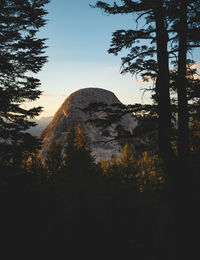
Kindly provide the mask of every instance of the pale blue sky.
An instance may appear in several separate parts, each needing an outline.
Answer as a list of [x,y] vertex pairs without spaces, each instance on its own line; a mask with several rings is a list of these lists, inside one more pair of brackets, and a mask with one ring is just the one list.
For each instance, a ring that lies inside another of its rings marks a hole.
[[[95,4],[96,0],[52,0],[47,7],[49,13],[47,17],[48,21],[45,27],[41,31],[40,36],[48,38],[47,44],[49,47],[45,50],[50,59],[37,76],[41,81],[42,85],[40,89],[44,92],[40,99],[27,105],[27,106],[40,105],[44,107],[44,112],[41,113],[41,117],[52,115],[56,112],[67,96],[78,89],[90,87],[97,87],[106,89],[112,91],[124,103],[131,104],[142,101],[141,83],[136,81],[134,76],[128,75],[120,75],[120,69],[121,61],[120,56],[116,56],[106,53],[109,47],[112,34],[116,29],[130,28],[134,28],[134,16],[120,15],[109,16],[104,14],[101,10],[91,8],[88,4]],[[147,103],[149,100],[147,97],[142,100]]]
[[136,81],[135,76],[127,75],[121,75],[119,71],[121,62],[120,56],[115,56],[107,53],[112,35],[115,30],[120,29],[135,28],[135,24],[133,15],[114,15],[110,16],[103,14],[102,10],[90,8],[89,4],[95,4],[96,0],[51,0],[51,2],[47,7],[49,12],[47,25],[41,31],[42,37],[48,38],[47,45],[49,46],[46,52],[49,57],[49,61],[43,68],[41,72],[37,75],[40,79],[42,84],[41,89],[44,92],[40,99],[29,105],[40,105],[44,107],[44,112],[41,113],[41,117],[53,115],[64,101],[66,97],[76,90],[89,87],[97,87],[106,89],[112,91],[123,103],[130,104],[141,102],[146,103],[150,101],[146,93],[142,101],[142,89],[145,85],[147,88],[150,83],[143,83]]

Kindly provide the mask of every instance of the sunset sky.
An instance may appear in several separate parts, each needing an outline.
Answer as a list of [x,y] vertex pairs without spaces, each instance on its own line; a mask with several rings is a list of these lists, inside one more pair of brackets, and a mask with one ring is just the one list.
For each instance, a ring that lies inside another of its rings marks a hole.
[[[140,80],[136,81],[135,76],[127,75],[120,75],[120,69],[121,61],[120,56],[115,56],[107,53],[113,32],[118,29],[135,29],[135,17],[132,15],[117,15],[109,16],[105,14],[100,10],[91,8],[88,4],[95,4],[96,0],[52,0],[47,7],[49,13],[47,17],[48,21],[45,27],[41,31],[39,36],[48,38],[47,43],[48,47],[46,50],[49,60],[42,70],[37,76],[41,81],[42,84],[41,89],[43,93],[40,99],[35,102],[27,105],[28,106],[39,105],[44,107],[44,110],[39,117],[46,117],[54,114],[68,95],[77,90],[82,88],[93,87],[103,88],[112,91],[124,104],[131,104],[141,102],[146,103],[151,101],[146,93],[142,100],[143,88],[148,87],[150,83],[142,83]],[[194,54],[199,57],[199,51]]]

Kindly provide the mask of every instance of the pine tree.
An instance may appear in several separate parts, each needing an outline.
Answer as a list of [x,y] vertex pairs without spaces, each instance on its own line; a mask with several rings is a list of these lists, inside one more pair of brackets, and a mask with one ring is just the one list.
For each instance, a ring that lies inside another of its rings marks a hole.
[[107,173],[108,162],[106,158],[102,158],[104,159],[99,160],[98,164],[100,168],[102,170],[102,174],[104,177]]
[[127,143],[126,143],[123,148],[123,150],[120,156],[120,161],[122,168],[122,172],[123,178],[125,181],[126,182],[132,182],[133,184],[135,177],[136,173],[135,164],[135,157],[133,151],[133,147]]
[[83,149],[87,150],[89,145],[89,140],[88,136],[84,133],[84,130],[82,125],[79,121],[75,132],[75,138],[74,140],[76,149],[79,150]]
[[173,155],[170,142],[171,126],[171,120],[169,86],[169,75],[168,52],[168,35],[166,21],[166,12],[164,4],[162,0],[150,1],[145,0],[141,1],[121,0],[122,4],[121,5],[114,2],[113,5],[98,1],[95,6],[102,9],[109,14],[128,14],[132,13],[137,15],[137,23],[142,17],[144,21],[136,30],[117,30],[113,34],[111,46],[108,52],[116,55],[124,49],[129,49],[130,51],[127,56],[122,58],[122,73],[126,73],[129,72],[133,74],[139,74],[145,81],[149,78],[154,79],[157,77],[156,82],[156,89],[159,101],[157,106],[158,122],[158,140],[160,153],[163,157],[169,167],[172,165],[171,159]]
[[90,142],[90,140],[88,136],[84,133],[84,130],[82,124],[79,122],[76,129],[75,134],[74,144],[76,151],[76,158],[78,163],[81,170],[84,174],[91,171],[92,166],[93,168],[94,163],[94,159],[92,155],[91,154],[91,150],[89,146]]
[[[177,82],[178,104],[178,108],[179,144],[179,155],[183,154],[187,154],[188,146],[188,107],[186,95],[186,84],[185,80],[186,70],[186,57],[187,52],[199,46],[200,24],[198,17],[200,13],[200,2],[192,0],[158,0],[154,1],[142,0],[121,0],[122,4],[114,2],[110,4],[100,1],[96,3],[95,7],[103,9],[108,14],[128,14],[132,13],[137,15],[136,21],[137,25],[136,30],[118,30],[114,32],[112,37],[111,46],[108,52],[117,55],[124,49],[128,49],[129,53],[122,59],[122,73],[129,72],[133,74],[140,75],[145,82],[151,79],[155,82],[152,89],[156,92],[157,103],[156,108],[156,112],[158,116],[158,137],[159,151],[168,169],[168,174],[173,174],[174,164],[176,160],[171,144],[172,126],[171,122],[172,118],[172,111],[170,95],[170,83],[169,60],[174,61],[178,55],[178,78]],[[139,21],[143,18],[141,25]],[[142,111],[145,107],[141,106]]]
[[51,174],[55,174],[59,173],[59,171],[62,167],[62,147],[60,143],[52,142],[49,147],[46,157],[45,164],[47,168],[49,173]]
[[132,165],[134,160],[133,149],[128,143],[126,143],[123,149],[123,151],[121,155],[120,154],[120,158],[122,165],[126,168],[127,168],[131,165]]
[[26,150],[29,145],[27,141],[27,133],[24,133],[28,128],[35,125],[35,123],[28,120],[40,114],[41,107],[35,107],[28,109],[23,106],[24,102],[36,100],[42,92],[38,89],[40,85],[40,80],[35,77],[35,74],[39,72],[47,60],[47,58],[44,54],[45,44],[46,39],[38,38],[37,35],[39,29],[45,25],[46,21],[44,17],[48,12],[43,8],[50,0],[1,0],[0,3],[0,152],[0,156],[6,158],[15,157],[16,153],[19,157],[19,152]]
[[108,177],[110,177],[112,179],[118,179],[121,183],[121,176],[119,160],[117,158],[115,154],[111,154],[113,155],[111,157],[109,161],[108,159],[107,168],[107,173]]
[[186,170],[185,174],[187,175],[188,162],[189,148],[189,107],[187,95],[188,84],[187,83],[187,53],[195,48],[200,47],[200,21],[198,17],[200,14],[200,2],[193,0],[172,0],[168,2],[172,5],[169,18],[172,23],[172,29],[174,32],[175,38],[174,36],[175,42],[173,49],[176,49],[177,57],[177,76],[176,85],[178,100],[178,155],[184,170]]
[[86,205],[93,199],[92,197],[95,191],[96,183],[96,170],[93,156],[91,155],[91,151],[89,147],[89,140],[88,136],[84,132],[83,125],[79,122],[76,128],[69,127],[67,137],[67,142],[66,146],[64,150],[64,167],[62,171],[61,182],[61,190],[63,190],[63,195],[67,203],[70,201],[75,207],[87,207]]
[[[172,259],[176,253],[175,259],[180,259],[186,257],[186,253],[183,249],[189,248],[188,258],[191,258],[191,252],[194,252],[194,240],[189,241],[185,238],[192,237],[190,225],[185,225],[189,222],[192,223],[191,213],[195,208],[194,203],[192,179],[188,157],[189,157],[189,133],[188,129],[189,125],[188,104],[186,87],[186,68],[187,52],[192,50],[197,47],[200,47],[200,0],[195,0],[121,0],[121,5],[117,2],[112,1],[113,5],[100,1],[96,2],[96,7],[103,9],[107,14],[127,14],[131,13],[137,15],[136,22],[137,23],[136,30],[118,30],[114,32],[109,52],[116,55],[125,49],[129,50],[129,54],[122,58],[122,73],[128,72],[142,76],[144,80],[153,79],[154,83],[153,90],[155,91],[157,101],[156,112],[158,116],[158,138],[159,152],[165,164],[166,173],[171,177],[171,189],[172,193],[170,202],[173,207],[177,248],[177,252],[170,254],[172,250],[167,251],[167,246],[161,250],[167,252],[166,259]],[[170,93],[170,80],[169,61],[177,61],[178,61],[176,88],[178,97],[178,156],[173,152],[171,141],[173,133],[172,122],[172,109]],[[140,18],[144,18],[140,24],[139,23]],[[184,228],[184,237],[183,234],[183,226]]]
[[64,149],[64,154],[63,161],[65,169],[67,167],[68,170],[71,171],[70,169],[75,163],[76,165],[75,150],[74,142],[75,136],[75,131],[73,127],[71,126],[70,126],[67,131],[67,138],[66,145]]
[[94,164],[94,159],[91,154],[91,151],[89,147],[90,142],[89,138],[84,132],[84,130],[82,124],[81,125],[80,121],[75,129],[73,127],[69,127],[67,137],[67,142],[64,153],[64,159],[66,167],[70,172],[81,172],[85,174],[89,171],[90,171]]

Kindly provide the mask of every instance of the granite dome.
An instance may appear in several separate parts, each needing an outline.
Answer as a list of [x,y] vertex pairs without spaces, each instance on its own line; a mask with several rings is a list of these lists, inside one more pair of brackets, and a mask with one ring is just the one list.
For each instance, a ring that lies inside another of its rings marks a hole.
[[[117,157],[121,151],[121,146],[117,140],[109,141],[110,137],[103,136],[102,132],[98,127],[91,123],[88,123],[88,120],[93,119],[99,118],[103,118],[107,115],[104,111],[89,113],[82,110],[88,107],[89,104],[94,103],[104,103],[108,105],[117,104],[122,104],[116,96],[110,91],[104,89],[98,88],[84,88],[86,89],[81,89],[71,94],[64,102],[55,114],[52,120],[49,124],[41,133],[39,137],[42,141],[42,148],[40,152],[40,158],[44,161],[49,146],[52,141],[60,142],[64,148],[67,138],[67,130],[69,126],[76,126],[80,120],[84,128],[86,134],[90,137],[92,154],[94,155],[97,161],[103,158],[109,159],[112,154],[116,154]],[[120,120],[119,124],[127,131],[132,132],[136,125],[136,121],[131,114],[127,114]],[[116,136],[113,125],[111,125],[108,130],[112,137]]]

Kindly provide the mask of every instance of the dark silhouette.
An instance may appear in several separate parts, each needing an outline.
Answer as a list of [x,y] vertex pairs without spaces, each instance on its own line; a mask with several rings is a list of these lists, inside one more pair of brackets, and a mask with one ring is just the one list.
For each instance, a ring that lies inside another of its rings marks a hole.
[[18,158],[16,163],[19,163],[19,156],[23,157],[22,152],[26,150],[29,138],[30,143],[30,148],[35,143],[36,145],[36,139],[31,141],[31,136],[27,133],[24,132],[36,123],[29,121],[29,120],[40,114],[42,107],[34,107],[30,109],[25,108],[22,104],[26,101],[34,101],[40,96],[41,92],[39,89],[40,84],[40,80],[31,75],[30,72],[34,74],[40,71],[42,67],[47,60],[47,58],[44,54],[45,44],[45,39],[38,38],[37,35],[39,29],[45,25],[46,21],[44,17],[48,13],[43,7],[50,1],[46,0],[14,1],[8,0],[10,1],[1,1],[0,6],[0,30],[1,34],[0,39],[0,103],[0,156],[7,160]]
[[[171,258],[175,255],[176,259],[189,255],[192,251],[194,240],[187,239],[191,234],[189,225],[192,221],[192,217],[191,213],[194,205],[193,186],[194,172],[192,171],[189,153],[189,120],[186,75],[187,52],[199,46],[200,22],[197,18],[200,9],[200,5],[199,1],[182,1],[176,0],[166,1],[162,0],[150,1],[128,1],[122,0],[121,5],[116,3],[110,4],[100,1],[96,3],[95,7],[103,9],[108,14],[120,14],[137,13],[137,30],[119,30],[113,33],[111,47],[108,52],[117,55],[121,50],[125,48],[130,50],[127,56],[122,58],[122,73],[130,72],[134,74],[140,74],[144,80],[152,79],[156,82],[154,90],[156,94],[158,121],[158,140],[159,152],[165,164],[165,171],[171,180],[169,204],[169,210],[171,210],[175,221],[174,230],[176,245],[173,246],[177,252],[166,247],[167,252],[166,257]],[[172,111],[173,111],[170,93],[170,80],[169,61],[177,60],[177,74],[176,87],[178,99],[177,105],[178,117],[178,136],[177,153],[173,150],[172,135],[173,137]],[[140,28],[138,22],[141,18],[145,19]],[[183,225],[185,228],[185,235],[183,235]],[[184,214],[185,209],[189,214]]]
[[[46,12],[43,6],[50,1],[41,0],[19,1],[1,1],[0,12],[0,53],[1,57],[0,62],[0,138],[0,198],[1,212],[0,217],[1,255],[6,254],[7,258],[19,257],[34,258],[40,257],[45,259],[52,256],[56,259],[85,257],[95,259],[113,259],[117,258],[142,260],[181,259],[188,254],[190,260],[198,250],[199,219],[200,183],[199,172],[200,168],[199,157],[200,145],[199,100],[199,79],[195,77],[196,70],[192,61],[186,62],[186,50],[198,46],[199,17],[200,1],[180,1],[176,0],[138,1],[123,0],[124,6],[112,5],[97,1],[97,7],[103,8],[108,14],[127,13],[134,13],[147,18],[146,28],[126,31],[121,30],[114,33],[110,53],[118,54],[124,47],[130,48],[130,54],[122,59],[123,72],[140,73],[144,80],[151,78],[154,82],[152,99],[154,105],[144,105],[138,104],[126,106],[118,104],[108,106],[103,103],[90,105],[89,112],[109,109],[111,117],[93,122],[102,125],[103,134],[108,135],[107,126],[118,121],[124,114],[132,112],[138,119],[138,125],[132,137],[120,127],[116,128],[124,148],[119,159],[113,154],[110,160],[104,159],[96,164],[90,149],[90,141],[81,124],[69,128],[65,147],[58,143],[52,143],[47,153],[46,161],[42,163],[38,155],[38,140],[24,132],[33,124],[27,120],[40,112],[41,108],[27,110],[19,107],[25,99],[34,100],[40,95],[38,79],[27,77],[27,72],[38,72],[46,60],[43,53],[45,39],[37,39],[35,35],[41,26],[45,24],[44,16]],[[169,58],[171,54],[179,54],[173,70],[169,71]],[[151,47],[141,45],[133,46],[138,39],[153,41]],[[188,112],[192,118],[188,128]],[[167,49],[168,43],[172,43],[172,49]],[[158,60],[153,57],[148,57],[157,53]],[[175,35],[171,39],[170,29]],[[177,120],[177,110],[180,115]],[[181,107],[184,112],[181,116]],[[179,46],[175,46],[178,40]]]

